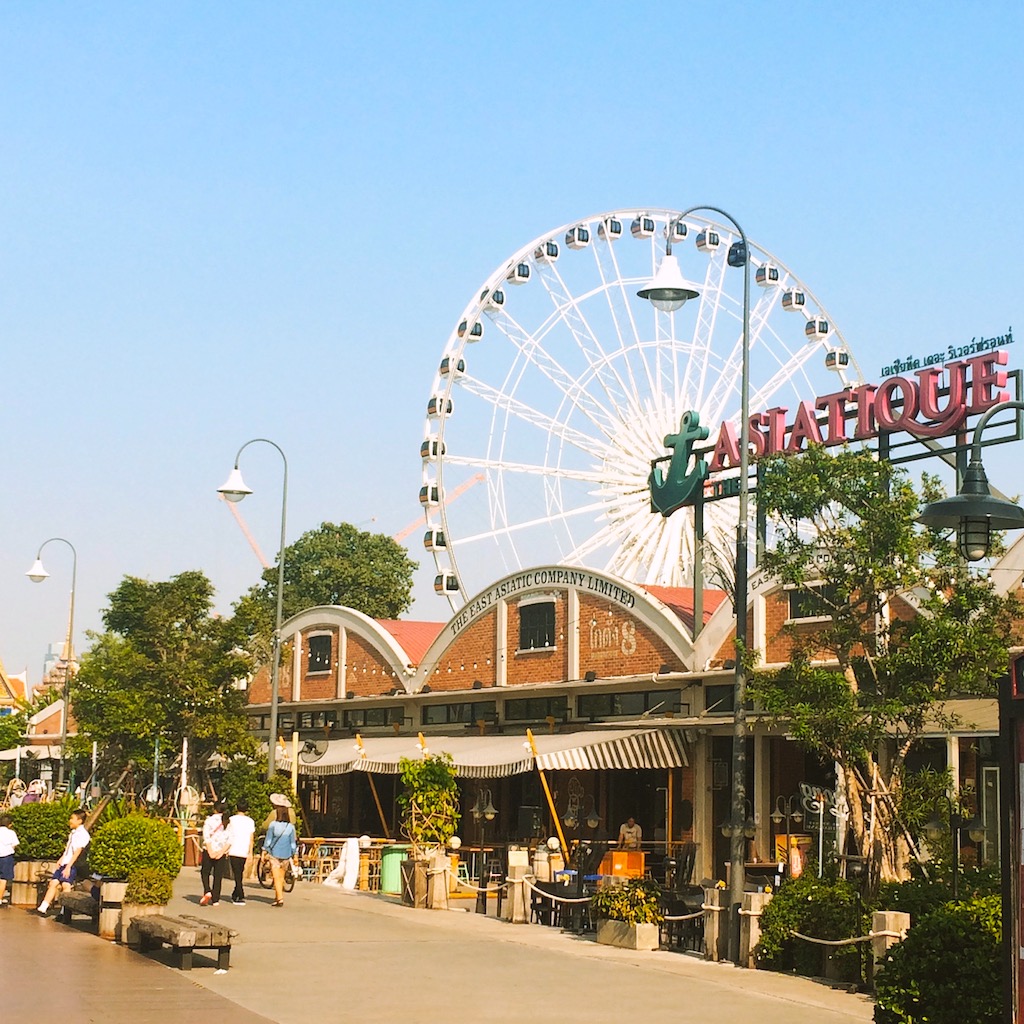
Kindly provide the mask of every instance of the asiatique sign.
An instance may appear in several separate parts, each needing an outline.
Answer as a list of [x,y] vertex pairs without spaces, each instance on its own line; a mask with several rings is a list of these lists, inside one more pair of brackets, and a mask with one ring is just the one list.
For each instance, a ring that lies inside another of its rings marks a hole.
[[[799,403],[792,416],[788,407],[777,407],[753,414],[749,419],[750,457],[755,460],[768,455],[798,453],[811,444],[830,446],[877,437],[881,433],[905,432],[918,438],[938,438],[956,432],[970,416],[981,413],[1010,397],[1006,392],[1008,353],[998,350],[890,376],[877,384],[861,384]],[[709,428],[700,424],[698,412],[688,411],[682,415],[679,432],[665,437],[664,445],[672,450],[667,471],[657,464],[667,459],[654,459],[649,479],[652,510],[667,516],[696,500],[698,487],[704,488],[710,476],[739,466],[740,452],[736,425],[729,421],[722,421],[709,459],[697,458],[691,470],[688,465],[696,442],[708,439]],[[722,492],[711,497],[727,496],[729,489],[719,488]]]

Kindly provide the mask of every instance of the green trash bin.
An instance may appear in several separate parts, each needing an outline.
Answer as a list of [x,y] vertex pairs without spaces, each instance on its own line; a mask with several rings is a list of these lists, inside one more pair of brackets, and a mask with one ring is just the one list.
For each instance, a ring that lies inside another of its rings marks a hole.
[[393,895],[400,895],[402,891],[401,864],[406,859],[411,848],[409,844],[391,844],[383,847],[381,865],[381,893]]

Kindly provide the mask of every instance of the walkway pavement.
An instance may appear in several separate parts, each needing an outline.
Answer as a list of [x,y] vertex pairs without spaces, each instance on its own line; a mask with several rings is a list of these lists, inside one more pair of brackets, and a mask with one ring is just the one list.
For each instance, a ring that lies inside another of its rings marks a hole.
[[230,972],[216,974],[213,961],[196,954],[196,967],[188,974],[126,949],[17,908],[0,912],[0,988],[5,1017],[37,1010],[69,1024],[99,1021],[109,1024],[143,1024],[173,1020],[214,1019],[220,1024],[308,1024],[312,1020],[371,1020],[383,1024],[450,1015],[490,1024],[556,1021],[560,1024],[598,1024],[623,1020],[661,1020],[752,1019],[761,1024],[790,1024],[801,1017],[822,1024],[872,1021],[872,1000],[804,979],[708,963],[682,953],[621,951],[537,925],[516,926],[471,913],[473,900],[458,901],[450,912],[414,911],[383,898],[300,883],[281,909],[271,908],[271,894],[250,883],[246,905],[198,909],[198,871],[186,867],[176,883],[170,912],[204,913],[239,929]]

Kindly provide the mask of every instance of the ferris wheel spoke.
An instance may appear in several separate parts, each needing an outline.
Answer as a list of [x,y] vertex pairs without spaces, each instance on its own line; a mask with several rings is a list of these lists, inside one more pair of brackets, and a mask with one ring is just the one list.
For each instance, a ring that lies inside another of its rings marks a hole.
[[[446,459],[449,464],[470,467],[502,473],[532,475],[539,475],[547,478],[552,475],[552,465],[520,463],[466,455],[453,455]],[[592,484],[606,484],[610,479],[609,472],[602,470],[587,470],[559,467],[558,478]],[[622,480],[627,478],[622,476]]]
[[599,380],[609,400],[608,406],[602,406],[579,381],[554,358],[543,344],[541,332],[529,333],[508,312],[502,311],[501,315],[493,317],[493,322],[525,360],[533,365],[557,388],[561,395],[584,415],[605,435],[613,434],[616,426],[609,410],[614,407],[614,393],[608,390],[608,382],[603,378]]
[[722,299],[725,266],[724,260],[712,258],[708,263],[699,303],[697,322],[694,331],[694,351],[702,357],[688,363],[684,383],[686,398],[693,408],[699,408],[706,392],[708,375],[713,349],[712,340]]
[[459,383],[462,388],[489,403],[496,409],[538,428],[552,436],[556,437],[595,458],[602,458],[605,450],[600,442],[573,428],[556,420],[544,413],[531,407],[500,390],[468,376],[459,377]]
[[550,514],[515,523],[495,524],[489,529],[459,538],[459,543],[467,545],[501,537],[511,536],[517,533],[562,522],[568,518],[594,514],[603,511],[604,505],[600,501]]

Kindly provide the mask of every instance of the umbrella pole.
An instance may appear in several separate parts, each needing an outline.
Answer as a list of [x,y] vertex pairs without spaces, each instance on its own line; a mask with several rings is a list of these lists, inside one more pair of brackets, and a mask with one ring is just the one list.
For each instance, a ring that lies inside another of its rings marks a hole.
[[389,827],[383,811],[382,805],[371,773],[365,772],[380,819],[384,833],[385,838],[390,840],[391,838]]
[[[565,863],[569,864],[569,852],[568,848],[547,780],[543,769],[538,766],[538,771],[549,809],[561,847]],[[532,755],[536,761],[538,755],[532,731],[528,729],[527,734],[529,745]]]

